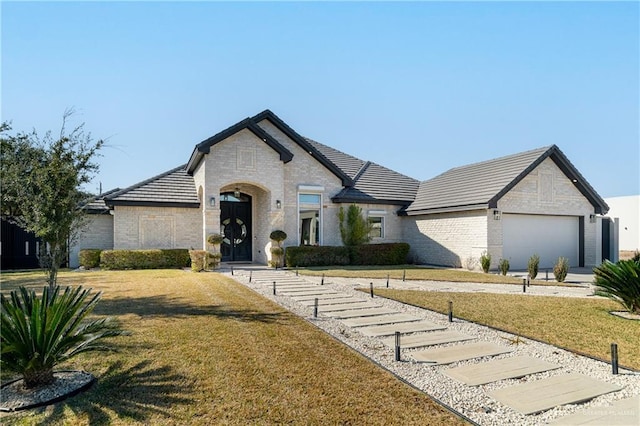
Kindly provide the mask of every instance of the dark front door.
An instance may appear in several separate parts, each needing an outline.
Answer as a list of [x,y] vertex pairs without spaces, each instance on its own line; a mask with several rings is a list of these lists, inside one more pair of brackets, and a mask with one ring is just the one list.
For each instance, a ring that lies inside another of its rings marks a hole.
[[232,197],[226,197],[229,201],[225,201],[225,197],[223,193],[220,204],[221,208],[221,233],[223,240],[221,247],[222,261],[252,261],[251,205],[250,196]]

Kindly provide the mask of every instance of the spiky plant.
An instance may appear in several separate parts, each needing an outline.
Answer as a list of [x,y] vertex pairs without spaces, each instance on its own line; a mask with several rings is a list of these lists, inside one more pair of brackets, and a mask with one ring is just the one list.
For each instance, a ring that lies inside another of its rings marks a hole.
[[487,252],[486,251],[481,254],[480,259],[481,266],[484,273],[488,273],[490,268],[491,262],[491,255]]
[[640,261],[631,260],[622,260],[616,263],[606,260],[599,266],[594,269],[596,289],[594,294],[609,298],[618,302],[631,313],[640,314]]
[[87,316],[91,313],[100,299],[101,293],[90,295],[91,289],[67,287],[60,294],[60,286],[52,288],[44,287],[42,297],[38,297],[35,292],[22,287],[11,292],[9,297],[1,294],[0,329],[0,338],[1,350],[0,365],[10,371],[22,374],[26,388],[33,388],[53,383],[55,366],[83,352],[113,350],[103,343],[102,339],[129,333],[120,329],[107,318],[87,320]]
[[500,271],[503,276],[506,276],[510,268],[510,264],[508,260],[509,259],[501,259],[500,258],[498,267]]

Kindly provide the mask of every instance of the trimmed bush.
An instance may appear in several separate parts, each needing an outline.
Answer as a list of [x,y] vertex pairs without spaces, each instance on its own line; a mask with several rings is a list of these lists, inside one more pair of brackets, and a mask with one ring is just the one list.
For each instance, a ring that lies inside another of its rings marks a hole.
[[539,255],[535,254],[533,255],[532,255],[528,261],[528,274],[531,280],[535,279],[538,273],[540,259]]
[[557,262],[554,266],[553,271],[555,278],[557,282],[564,282],[568,273],[569,269],[569,263],[567,258],[563,257],[559,257]]
[[510,264],[508,260],[509,259],[500,259],[499,262],[498,267],[500,271],[503,276],[506,276],[510,268]]
[[194,272],[200,272],[205,270],[207,266],[208,260],[208,252],[205,250],[189,250],[189,254],[191,262],[191,270]]
[[190,264],[190,257],[188,249],[155,249],[151,250],[103,250],[100,255],[100,264],[101,268],[111,270],[144,269],[164,269],[188,267]]
[[100,255],[102,250],[98,249],[83,249],[79,251],[79,263],[82,268],[89,269],[96,268],[100,266]]
[[397,265],[406,263],[410,247],[407,243],[386,243],[384,244],[375,244],[355,246],[310,246],[288,247],[285,252],[286,266],[293,267],[345,265]]
[[487,252],[486,251],[481,254],[480,258],[480,262],[482,269],[484,273],[488,273],[490,269],[491,261],[491,255]]
[[270,239],[276,241],[278,244],[279,247],[281,245],[279,244],[287,238],[287,233],[281,230],[275,230],[270,233]]
[[212,245],[217,246],[215,245],[220,245],[223,241],[223,236],[219,234],[212,234],[207,237],[207,242]]
[[302,267],[313,266],[350,265],[349,249],[346,247],[320,246],[292,246],[286,248],[285,255],[285,259],[287,267],[294,267],[298,266]]
[[606,260],[599,266],[594,269],[596,289],[594,294],[609,298],[621,304],[627,310],[632,313],[640,314],[640,260],[629,259],[631,260],[622,260],[616,263]]

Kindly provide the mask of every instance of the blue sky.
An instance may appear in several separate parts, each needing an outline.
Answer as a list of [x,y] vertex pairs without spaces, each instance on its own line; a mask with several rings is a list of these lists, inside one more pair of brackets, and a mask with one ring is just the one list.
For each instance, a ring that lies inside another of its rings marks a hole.
[[63,111],[72,106],[78,111],[71,124],[83,123],[95,138],[108,139],[100,160],[100,174],[89,189],[96,191],[101,181],[104,190],[128,186],[187,162],[195,144],[248,116],[269,108],[299,133],[364,160],[370,160],[423,181],[454,167],[556,143],[603,197],[640,194],[640,34],[639,2],[371,2],[237,2],[122,2],[2,2],[2,121],[11,121],[15,130],[59,131]]

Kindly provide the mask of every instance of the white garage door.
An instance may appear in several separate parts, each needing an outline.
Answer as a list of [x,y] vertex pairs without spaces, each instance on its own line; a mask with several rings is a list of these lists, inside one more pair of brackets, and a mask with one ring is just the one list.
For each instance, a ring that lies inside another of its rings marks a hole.
[[526,269],[529,257],[537,253],[540,257],[540,268],[551,268],[557,261],[558,257],[562,256],[569,259],[570,266],[578,266],[579,252],[579,221],[577,216],[554,216],[532,215],[502,214],[503,226],[503,256],[509,260],[511,269]]

